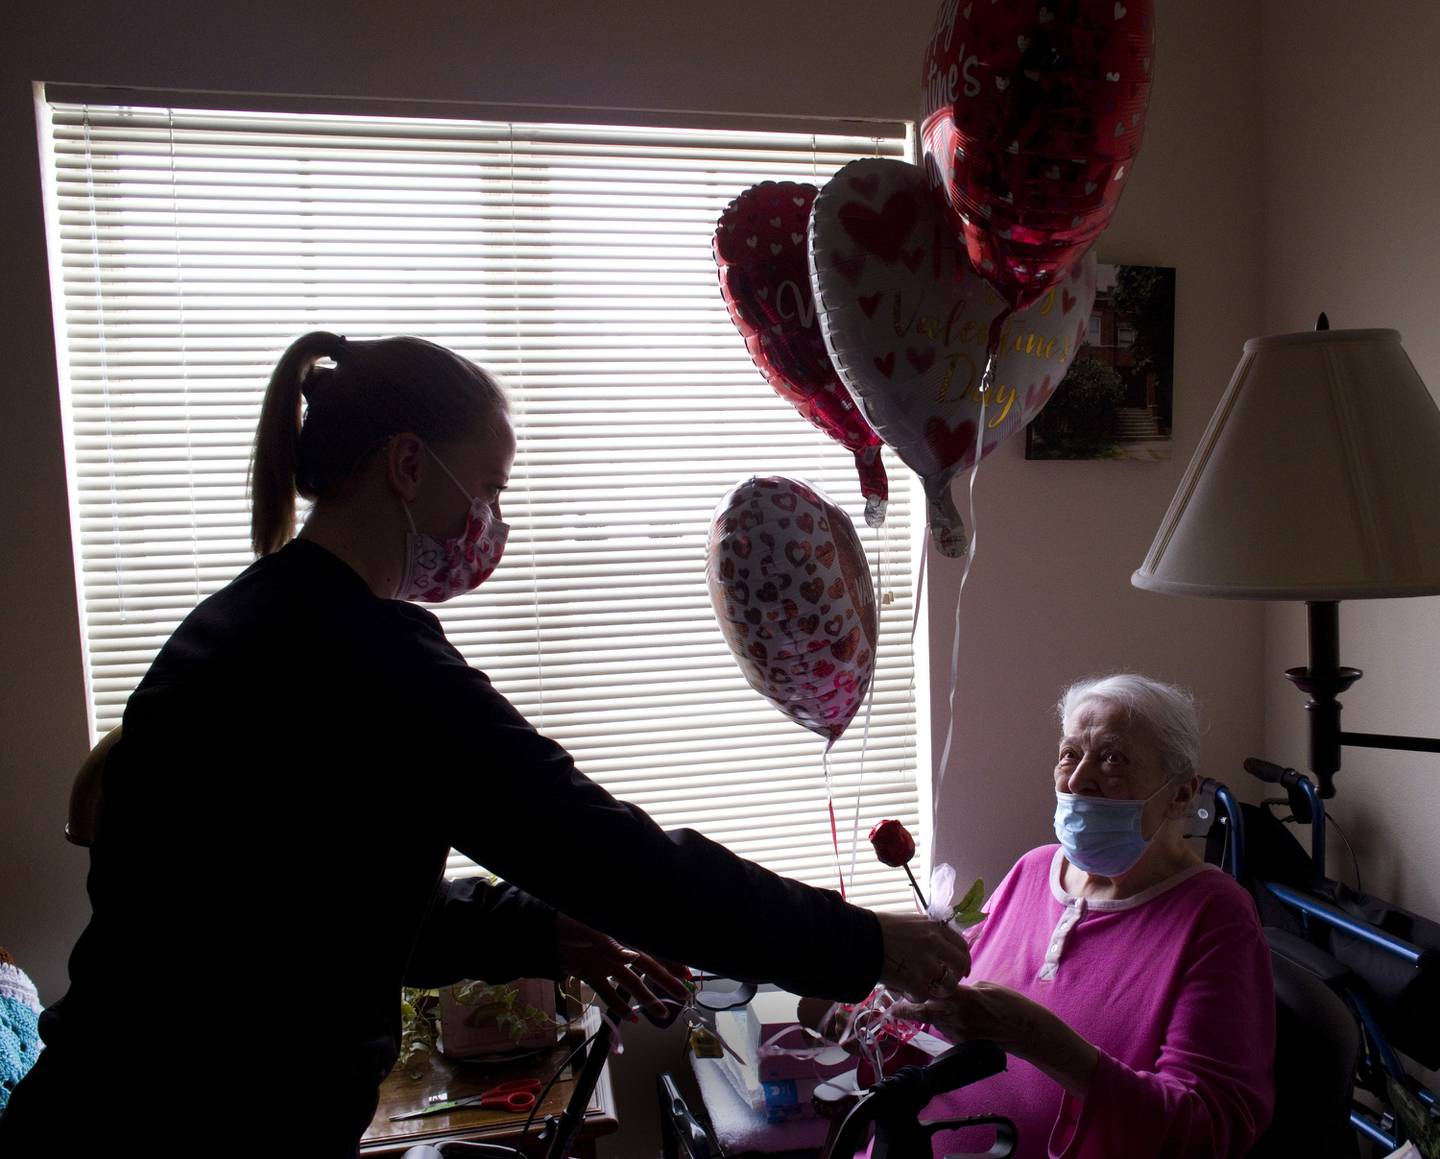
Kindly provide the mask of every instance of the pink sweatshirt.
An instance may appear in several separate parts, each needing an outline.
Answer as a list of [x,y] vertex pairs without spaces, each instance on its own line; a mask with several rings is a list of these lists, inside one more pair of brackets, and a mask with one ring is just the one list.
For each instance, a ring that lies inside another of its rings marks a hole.
[[[1077,1159],[1144,1159],[1161,1156],[1242,1156],[1269,1121],[1273,1109],[1274,1000],[1269,952],[1249,895],[1224,872],[1211,865],[1196,865],[1127,900],[1095,901],[1070,897],[1060,887],[1061,850],[1050,845],[1026,853],[1003,880],[986,907],[989,913],[972,948],[972,979],[1007,986],[1048,1007],[1100,1050],[1089,1096],[1078,1100],[1033,1066],[1012,1056],[1006,1072],[931,1102],[922,1120],[995,1112],[1010,1116],[1019,1129],[1018,1157],[1062,1156]],[[994,1137],[988,1128],[936,1134],[935,1156],[958,1150],[983,1151]]]

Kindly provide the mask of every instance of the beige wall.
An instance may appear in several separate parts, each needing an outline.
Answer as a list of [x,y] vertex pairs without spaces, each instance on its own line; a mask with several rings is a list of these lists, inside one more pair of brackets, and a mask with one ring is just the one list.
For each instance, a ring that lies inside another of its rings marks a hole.
[[[0,402],[0,543],[0,786],[0,938],[35,976],[47,1002],[64,992],[64,957],[87,916],[83,855],[59,840],[70,778],[87,743],[30,83],[39,80],[388,97],[894,117],[915,116],[920,54],[934,13],[934,1],[698,4],[635,0],[625,5],[467,0],[173,3],[97,0],[60,19],[44,0],[9,0],[7,49],[0,71],[0,140],[9,179],[0,188],[4,313],[13,340]],[[1193,685],[1208,707],[1207,771],[1225,777],[1260,743],[1263,614],[1258,606],[1169,599],[1133,591],[1127,577],[1139,562],[1245,338],[1259,330],[1262,245],[1259,21],[1249,0],[1160,0],[1156,81],[1146,146],[1101,257],[1178,266],[1176,457],[1170,464],[1025,463],[1018,440],[987,461],[978,481],[979,552],[964,599],[955,747],[940,806],[941,855],[993,884],[1021,850],[1048,838],[1054,730],[1049,707],[1066,680],[1097,670],[1135,668]],[[935,727],[944,723],[956,569],[938,566],[930,575]],[[1276,261],[1317,264],[1325,251],[1300,242],[1329,236],[1317,195],[1312,220]],[[1394,290],[1395,308],[1367,293],[1367,318],[1400,324],[1428,298],[1409,287]],[[1402,250],[1373,262],[1358,240],[1348,249],[1349,271],[1409,268]],[[1433,157],[1406,162],[1419,190],[1435,189]],[[1295,284],[1339,276],[1335,261],[1297,274]],[[1344,294],[1333,292],[1326,304],[1344,318]],[[1380,720],[1371,723],[1423,728],[1423,720]],[[1297,103],[1296,134],[1313,123]],[[1404,207],[1392,196],[1385,219]]]
[[[954,863],[964,880],[983,875],[992,887],[1022,849],[1051,839],[1056,729],[1052,706],[1066,683],[1088,673],[1133,669],[1185,684],[1199,695],[1206,724],[1204,773],[1229,780],[1260,740],[1261,605],[1162,597],[1129,586],[1246,340],[1258,325],[1261,124],[1258,109],[1260,62],[1258,28],[1250,3],[1162,2],[1158,3],[1156,68],[1145,145],[1113,225],[1099,242],[1100,259],[1177,266],[1175,444],[1173,460],[1166,464],[1026,462],[1018,438],[983,463],[977,482],[978,551],[963,597],[955,745],[939,804],[939,858]],[[932,572],[932,670],[937,732],[944,726],[957,569]]]
[[[1275,332],[1308,328],[1322,309],[1334,327],[1395,327],[1432,394],[1440,385],[1440,224],[1435,209],[1440,183],[1440,73],[1433,54],[1440,37],[1440,6],[1387,1],[1362,7],[1333,0],[1266,0],[1263,11],[1265,133],[1263,286],[1265,330]],[[1440,912],[1440,757],[1346,748],[1332,811],[1358,847],[1365,889],[1430,913]],[[1349,602],[1341,605],[1341,661],[1367,674],[1343,699],[1343,725],[1351,730],[1419,735],[1440,734],[1436,714],[1436,654],[1440,644],[1440,598]],[[1304,769],[1307,755],[1303,698],[1282,676],[1283,669],[1307,662],[1303,605],[1276,605],[1268,608],[1265,668],[1266,746],[1273,758]],[[1345,846],[1331,837],[1330,870],[1350,874]]]

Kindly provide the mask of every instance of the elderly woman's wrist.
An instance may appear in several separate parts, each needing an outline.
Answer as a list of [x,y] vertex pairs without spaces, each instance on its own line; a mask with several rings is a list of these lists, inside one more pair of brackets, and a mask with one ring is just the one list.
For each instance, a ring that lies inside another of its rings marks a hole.
[[1062,1086],[1071,1094],[1081,1098],[1087,1096],[1098,1062],[1099,1050],[1050,1010],[1038,1006],[1040,1025],[1029,1026],[1019,1041],[1005,1048],[1007,1052],[1032,1064]]

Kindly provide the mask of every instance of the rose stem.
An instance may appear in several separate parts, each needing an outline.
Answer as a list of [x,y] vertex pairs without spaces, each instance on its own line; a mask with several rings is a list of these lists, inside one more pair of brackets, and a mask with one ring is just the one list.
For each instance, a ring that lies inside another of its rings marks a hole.
[[907,862],[903,867],[909,879],[916,896],[920,903],[922,912],[928,911],[928,905]]

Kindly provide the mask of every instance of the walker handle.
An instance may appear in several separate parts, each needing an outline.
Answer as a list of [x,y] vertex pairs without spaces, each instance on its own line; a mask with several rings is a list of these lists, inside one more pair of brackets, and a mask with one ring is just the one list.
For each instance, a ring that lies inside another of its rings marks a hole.
[[1286,790],[1293,816],[1302,824],[1312,824],[1318,799],[1314,785],[1309,777],[1293,768],[1285,767],[1254,757],[1244,759],[1243,766],[1246,771],[1261,781],[1279,785]]

